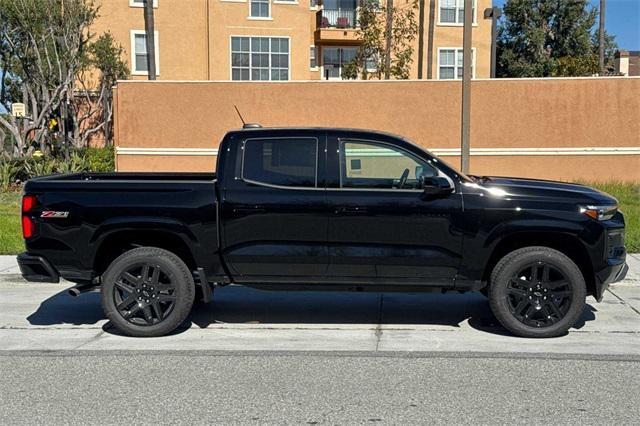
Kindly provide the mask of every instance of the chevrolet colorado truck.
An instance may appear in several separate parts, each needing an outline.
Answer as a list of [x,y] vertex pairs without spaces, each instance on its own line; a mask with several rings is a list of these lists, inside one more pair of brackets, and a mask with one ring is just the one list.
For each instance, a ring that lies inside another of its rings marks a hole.
[[28,281],[59,282],[60,277],[75,283],[72,295],[99,289],[105,315],[123,333],[134,336],[160,336],[172,331],[187,319],[195,299],[210,301],[214,287],[235,284],[271,290],[343,290],[386,292],[451,291],[483,291],[498,321],[515,336],[548,337],[564,334],[582,315],[587,294],[600,301],[608,284],[622,279],[626,273],[623,216],[614,197],[581,185],[530,179],[467,176],[404,138],[380,132],[325,128],[248,128],[229,132],[220,144],[216,173],[84,173],[34,178],[25,184],[21,218],[27,251],[17,257],[23,276]]

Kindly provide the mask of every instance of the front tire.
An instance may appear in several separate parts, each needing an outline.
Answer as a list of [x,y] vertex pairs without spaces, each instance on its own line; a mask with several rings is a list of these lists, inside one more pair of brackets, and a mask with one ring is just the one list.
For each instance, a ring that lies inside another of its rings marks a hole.
[[586,285],[583,275],[575,263],[563,253],[547,247],[526,247],[509,253],[499,261],[492,272],[489,293],[490,306],[495,316],[504,327],[517,336],[534,338],[559,336],[565,334],[580,318],[586,302]]
[[126,252],[114,260],[103,275],[101,292],[104,313],[116,328],[126,335],[140,337],[154,337],[168,334],[184,322],[191,310],[194,301],[195,289],[194,281],[190,270],[180,258],[169,251],[152,247],[141,247]]

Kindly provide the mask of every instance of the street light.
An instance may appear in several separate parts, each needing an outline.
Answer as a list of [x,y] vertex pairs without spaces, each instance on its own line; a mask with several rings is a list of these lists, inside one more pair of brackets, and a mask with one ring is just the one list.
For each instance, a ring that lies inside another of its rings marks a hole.
[[470,154],[470,96],[471,98],[470,84],[472,69],[472,47],[473,0],[464,0],[464,19],[463,42],[463,67],[462,90],[461,149],[461,166],[462,172],[466,174],[469,172]]

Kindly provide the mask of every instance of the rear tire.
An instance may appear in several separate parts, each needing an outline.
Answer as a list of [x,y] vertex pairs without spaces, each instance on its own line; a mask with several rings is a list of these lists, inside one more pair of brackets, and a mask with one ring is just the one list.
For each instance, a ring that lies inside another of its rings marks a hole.
[[141,247],[126,252],[114,260],[103,275],[101,293],[104,313],[116,328],[126,335],[140,337],[153,337],[166,335],[174,330],[185,321],[191,310],[194,301],[195,291],[194,281],[190,270],[180,258],[169,251],[152,247]]
[[564,254],[551,248],[534,246],[516,250],[508,254],[499,261],[492,272],[489,290],[489,299],[491,308],[495,316],[505,328],[517,336],[534,338],[553,337],[565,334],[578,320],[582,314],[586,301],[586,285],[583,275],[575,263]]

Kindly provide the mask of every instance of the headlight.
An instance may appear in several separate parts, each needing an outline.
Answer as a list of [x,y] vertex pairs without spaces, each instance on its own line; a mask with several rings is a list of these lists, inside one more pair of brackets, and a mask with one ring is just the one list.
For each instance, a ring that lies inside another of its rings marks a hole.
[[618,209],[618,205],[589,205],[580,207],[579,211],[584,214],[594,219],[601,221],[609,220],[614,216]]

